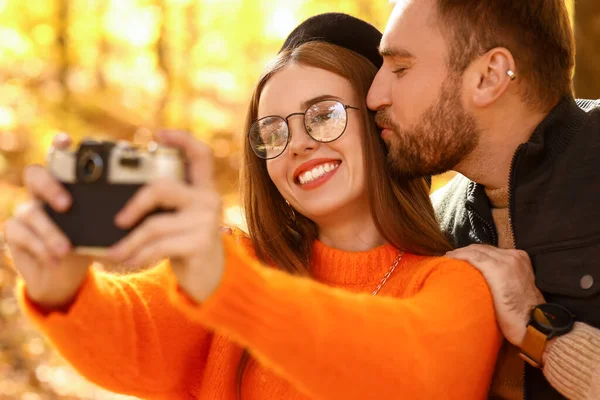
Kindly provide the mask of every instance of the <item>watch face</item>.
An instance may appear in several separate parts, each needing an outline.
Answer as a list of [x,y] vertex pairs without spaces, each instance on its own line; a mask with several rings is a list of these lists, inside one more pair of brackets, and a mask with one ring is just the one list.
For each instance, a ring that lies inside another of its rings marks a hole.
[[569,327],[573,322],[573,315],[568,310],[561,306],[554,304],[543,304],[534,308],[532,312],[532,318],[543,333],[549,333],[557,329],[563,329]]

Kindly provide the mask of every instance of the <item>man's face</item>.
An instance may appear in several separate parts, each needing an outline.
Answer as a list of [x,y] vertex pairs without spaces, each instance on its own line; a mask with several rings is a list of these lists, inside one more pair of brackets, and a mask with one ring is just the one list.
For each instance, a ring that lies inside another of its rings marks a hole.
[[401,176],[410,177],[439,174],[456,167],[478,144],[479,130],[474,117],[465,111],[461,103],[462,76],[448,71],[448,45],[438,24],[434,0],[399,0],[396,4],[382,38],[380,50],[384,58],[384,64],[376,76],[367,98],[368,107],[377,111],[376,121],[383,130],[382,136],[390,148],[389,161],[396,172]]

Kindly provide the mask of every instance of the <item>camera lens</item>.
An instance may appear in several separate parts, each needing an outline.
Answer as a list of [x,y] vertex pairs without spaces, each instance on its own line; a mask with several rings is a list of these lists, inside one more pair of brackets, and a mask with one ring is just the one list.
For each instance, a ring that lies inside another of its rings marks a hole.
[[79,173],[80,177],[84,182],[89,183],[93,182],[97,180],[101,177],[104,168],[104,164],[101,156],[94,152],[89,151],[81,155],[78,163]]
[[89,177],[87,176],[92,176],[94,172],[96,164],[94,163],[92,159],[88,159],[83,167],[83,170],[84,176]]

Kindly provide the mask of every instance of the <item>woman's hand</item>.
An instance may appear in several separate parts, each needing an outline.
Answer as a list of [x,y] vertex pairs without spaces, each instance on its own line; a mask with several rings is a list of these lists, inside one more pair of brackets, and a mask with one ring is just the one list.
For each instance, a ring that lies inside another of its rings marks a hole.
[[187,133],[171,131],[161,133],[159,137],[161,144],[180,149],[189,163],[188,170],[191,184],[168,179],[159,179],[148,184],[139,191],[116,217],[115,223],[124,230],[134,226],[151,212],[159,208],[173,210],[173,212],[160,213],[149,217],[109,251],[109,258],[116,262],[123,262],[133,267],[146,265],[168,257],[181,287],[190,297],[199,302],[205,300],[217,288],[223,273],[224,256],[219,227],[221,216],[221,198],[215,188],[213,177],[213,165],[212,154],[208,146],[197,140]]
[[[29,298],[43,309],[47,311],[64,308],[70,304],[76,295],[86,275],[92,260],[88,257],[74,254],[69,240],[48,216],[41,205],[46,202],[56,211],[63,212],[69,209],[72,200],[69,194],[55,178],[42,166],[34,165],[26,168],[24,172],[24,184],[33,200],[18,207],[13,217],[6,222],[5,237],[16,268],[26,283],[26,290]],[[62,134],[55,137],[53,144],[54,148],[67,149],[71,141],[67,135]]]

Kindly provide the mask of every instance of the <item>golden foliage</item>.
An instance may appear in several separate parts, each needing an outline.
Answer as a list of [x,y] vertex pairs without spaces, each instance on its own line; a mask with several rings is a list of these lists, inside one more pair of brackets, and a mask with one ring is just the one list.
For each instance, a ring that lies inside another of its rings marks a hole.
[[[320,12],[341,11],[365,18],[383,31],[391,6],[384,0],[9,0],[0,0],[0,224],[9,216],[15,204],[25,197],[19,177],[25,164],[42,161],[54,135],[62,131],[69,132],[76,141],[86,137],[130,140],[139,144],[147,144],[155,130],[162,128],[186,129],[210,143],[215,150],[217,176],[227,204],[226,217],[234,223],[239,222],[239,209],[235,206],[241,132],[250,90],[267,61],[275,55],[287,34],[303,19]],[[0,399],[46,400],[55,399],[123,399],[97,388],[78,376],[47,344],[18,311],[13,293],[16,274],[6,261],[0,260]],[[435,189],[446,180],[434,180]]]
[[[366,19],[383,29],[391,6],[385,1],[349,0],[51,0],[0,0],[0,223],[10,215],[14,205],[25,197],[20,180],[23,167],[30,162],[42,163],[55,133],[68,131],[76,141],[89,136],[104,139],[125,139],[141,144],[147,143],[158,128],[186,129],[210,143],[215,151],[217,176],[228,206],[225,215],[232,223],[239,223],[236,189],[241,132],[251,89],[266,62],[275,55],[288,33],[306,17],[325,11],[344,11]],[[0,261],[0,399],[112,399],[123,398],[98,389],[77,375],[36,332],[18,310],[13,296],[15,273],[6,262]]]

